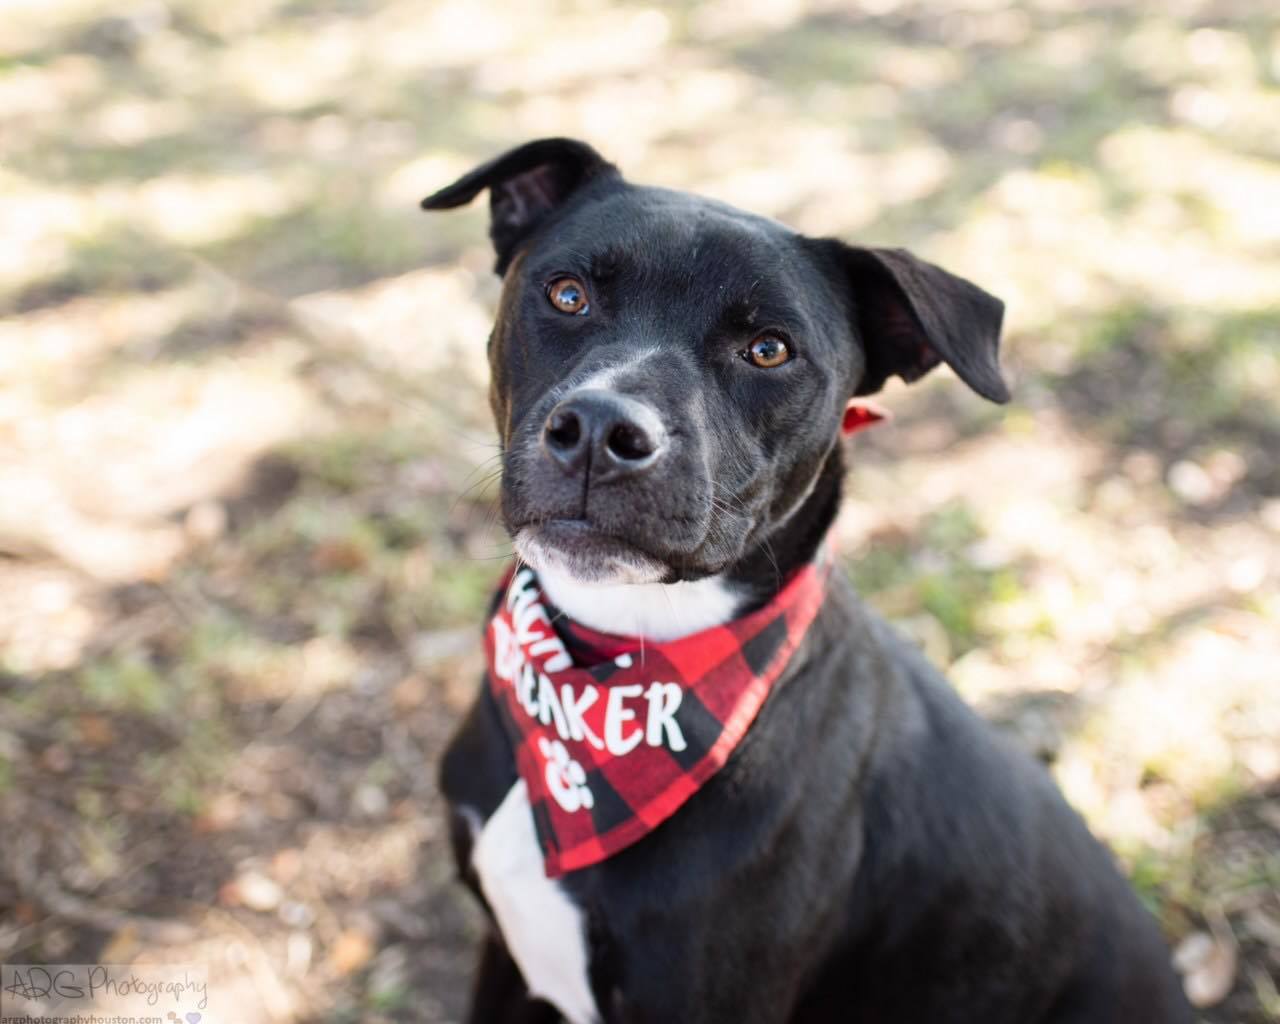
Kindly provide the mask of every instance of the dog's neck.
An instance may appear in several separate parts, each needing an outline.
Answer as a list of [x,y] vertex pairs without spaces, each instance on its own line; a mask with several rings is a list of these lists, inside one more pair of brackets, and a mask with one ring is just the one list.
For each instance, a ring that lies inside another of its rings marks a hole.
[[695,581],[629,584],[587,583],[577,581],[562,570],[550,566],[539,571],[539,581],[551,604],[574,621],[590,629],[615,635],[638,636],[658,642],[674,640],[725,623],[769,601],[793,571],[814,558],[838,508],[843,470],[838,446],[828,459],[807,499],[779,530],[722,573]]

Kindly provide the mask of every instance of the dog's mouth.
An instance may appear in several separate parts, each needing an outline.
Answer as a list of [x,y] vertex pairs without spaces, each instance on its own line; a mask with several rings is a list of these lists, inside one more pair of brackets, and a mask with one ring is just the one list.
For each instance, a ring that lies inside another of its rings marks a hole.
[[556,518],[520,527],[514,531],[513,541],[518,555],[537,572],[557,571],[583,583],[646,583],[659,582],[669,577],[672,569],[666,562],[632,542],[603,531],[586,519],[574,518]]

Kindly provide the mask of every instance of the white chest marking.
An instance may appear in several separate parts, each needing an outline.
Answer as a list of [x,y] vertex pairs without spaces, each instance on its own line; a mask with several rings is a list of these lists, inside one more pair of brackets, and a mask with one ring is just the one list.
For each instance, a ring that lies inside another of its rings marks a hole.
[[551,1002],[571,1024],[594,1024],[600,1019],[588,979],[588,959],[583,915],[557,882],[545,876],[525,782],[521,779],[513,786],[493,815],[486,821],[473,847],[472,862],[510,953],[519,968],[531,994]]
[[742,600],[741,594],[718,577],[668,584],[653,583],[621,584],[579,582],[553,565],[540,568],[538,578],[550,601],[568,617],[592,629],[621,635],[640,636],[659,642],[673,640],[726,622],[733,618]]

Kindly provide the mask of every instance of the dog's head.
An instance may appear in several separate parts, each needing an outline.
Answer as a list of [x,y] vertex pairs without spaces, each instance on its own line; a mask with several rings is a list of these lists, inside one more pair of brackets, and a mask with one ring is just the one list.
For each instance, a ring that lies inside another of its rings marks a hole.
[[521,555],[535,568],[554,567],[584,581],[665,582],[722,573],[786,528],[837,457],[839,428],[849,398],[878,391],[890,375],[913,381],[944,361],[977,393],[997,403],[1009,399],[996,359],[1003,304],[979,288],[901,250],[870,249],[802,236],[771,220],[685,193],[630,184],[590,146],[565,138],[528,143],[478,168],[422,202],[426,209],[456,208],[489,189],[492,238],[505,287],[489,347],[492,406],[503,446],[502,513]]

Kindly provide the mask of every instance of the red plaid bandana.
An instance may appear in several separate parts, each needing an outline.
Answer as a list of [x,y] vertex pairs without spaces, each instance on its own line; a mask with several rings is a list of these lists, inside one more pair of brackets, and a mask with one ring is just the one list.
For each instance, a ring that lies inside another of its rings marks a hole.
[[667,643],[640,643],[639,639],[601,634],[568,622],[548,609],[532,570],[510,573],[486,634],[489,679],[521,778],[526,782],[548,878],[589,866],[634,843],[674,813],[709,778],[723,766],[745,733],[813,620],[824,595],[830,560],[824,557],[796,572],[770,603],[743,618]]

